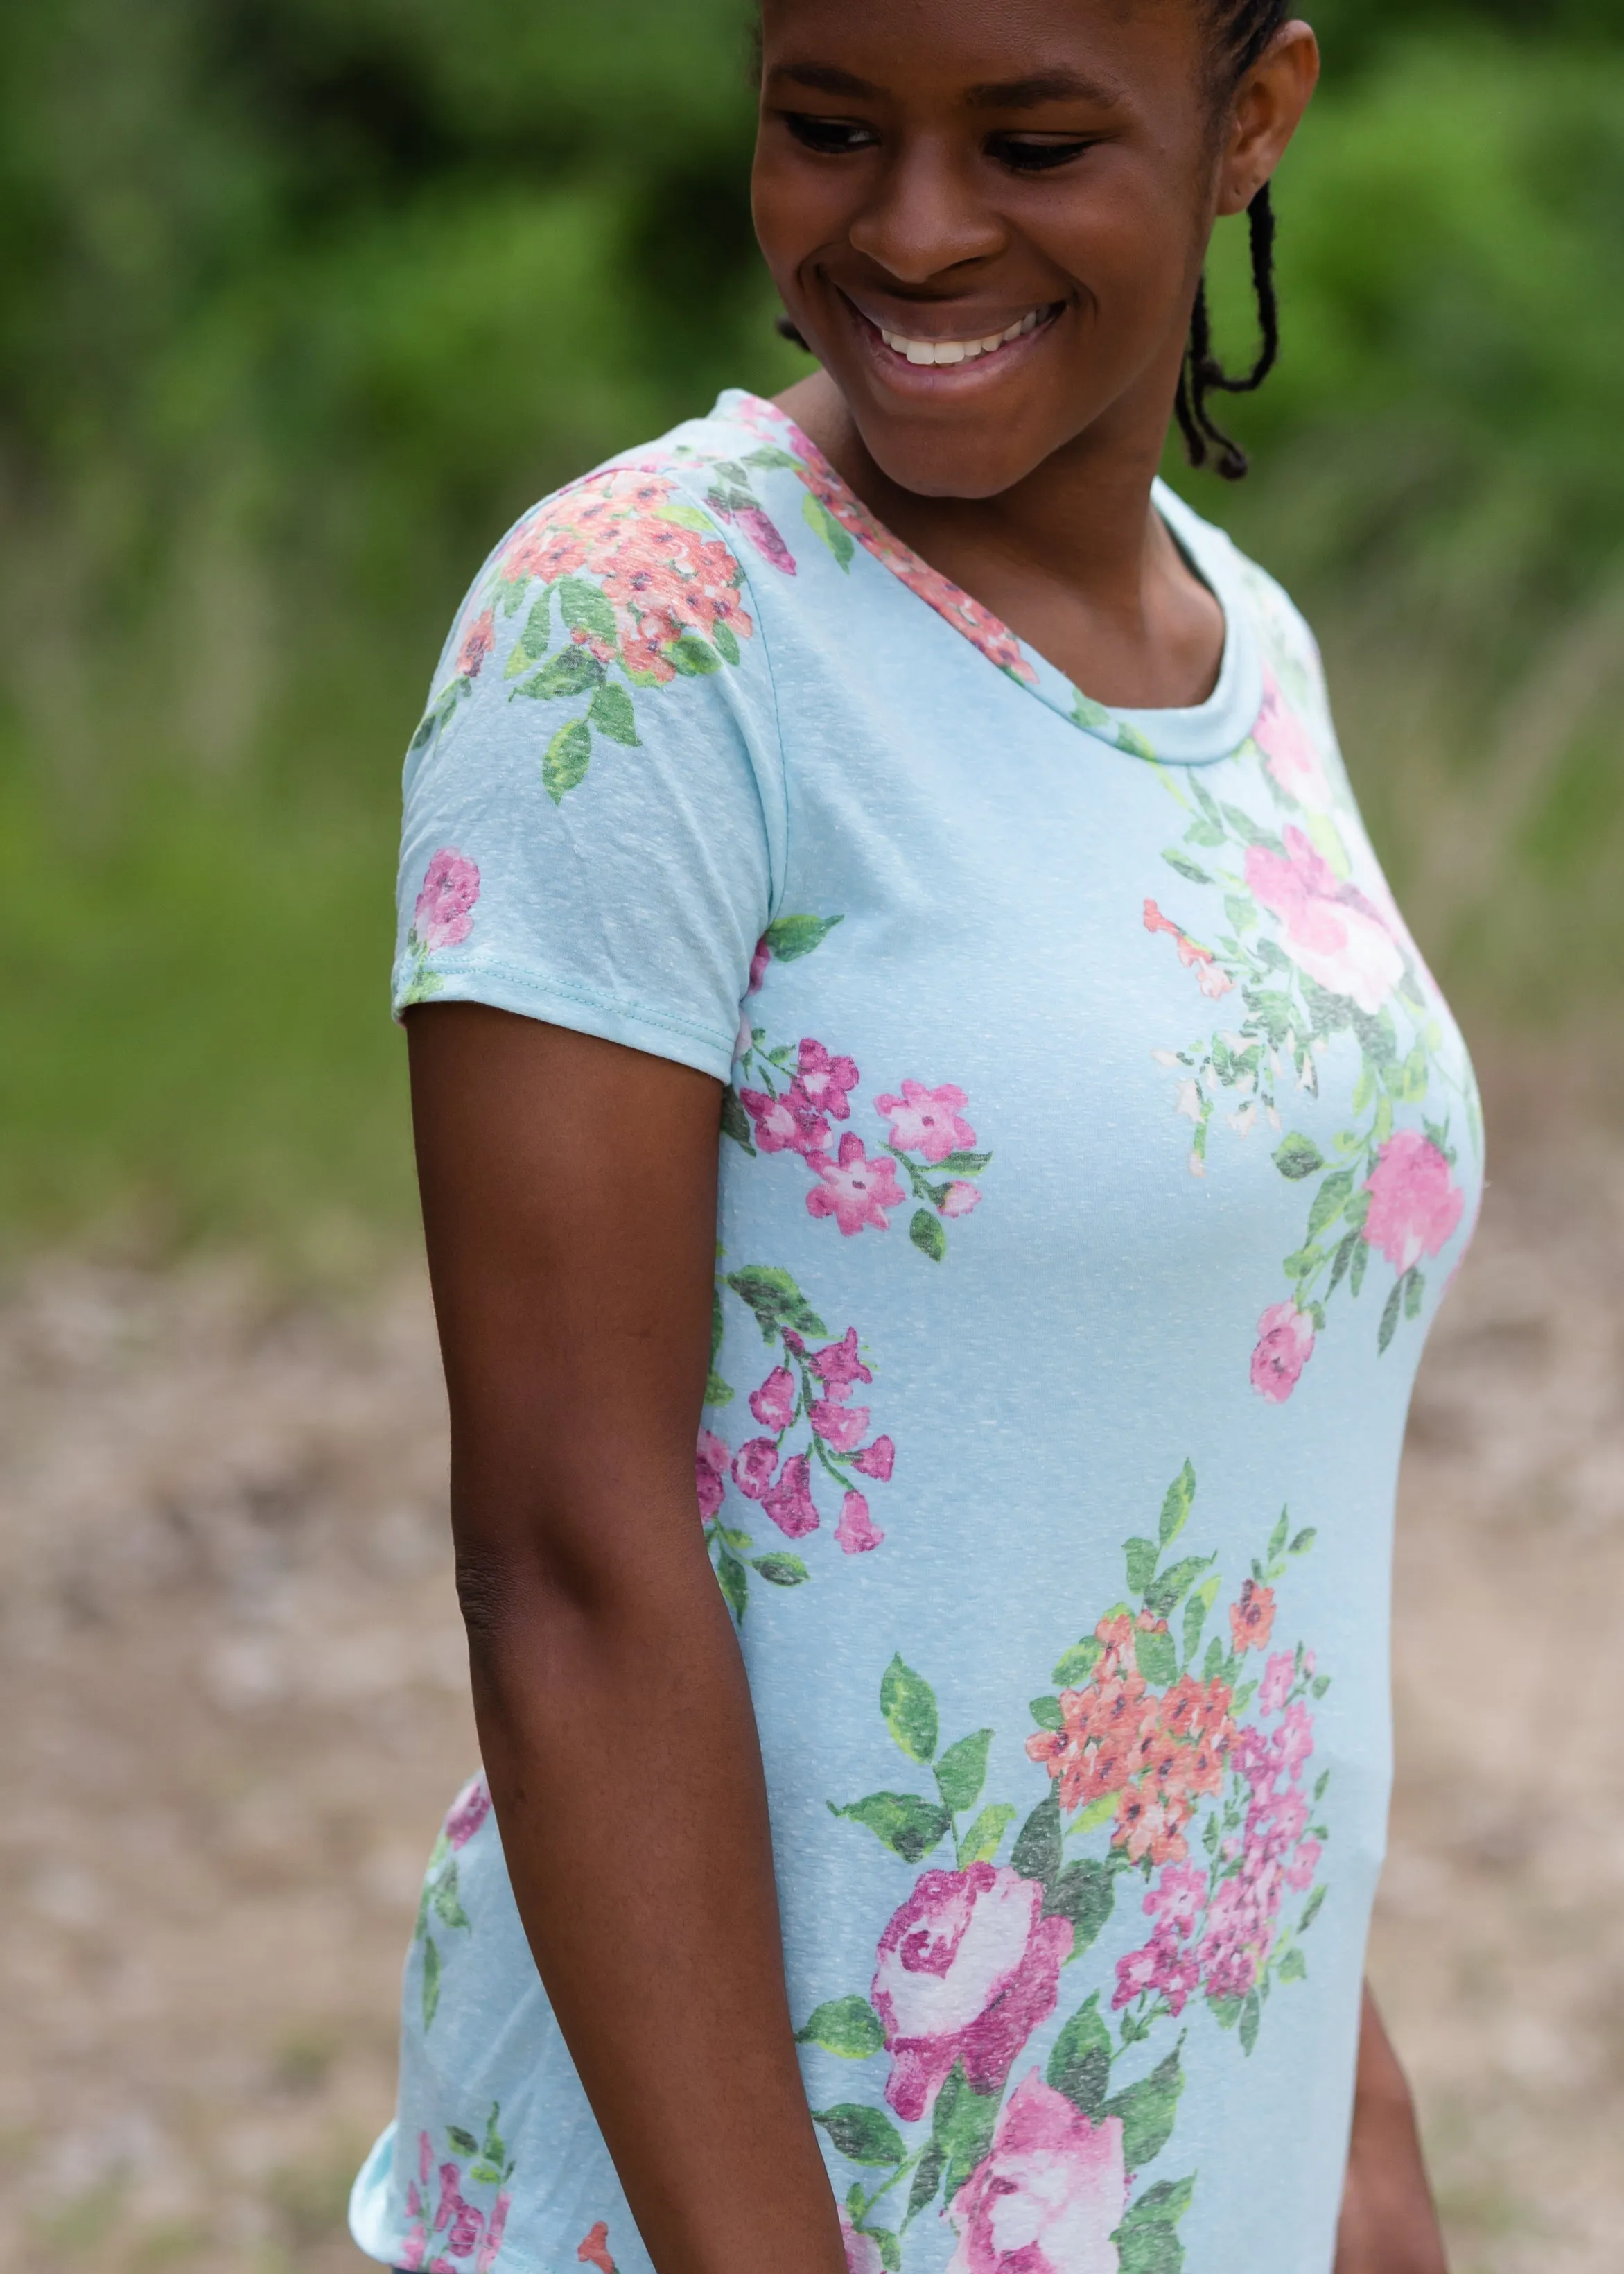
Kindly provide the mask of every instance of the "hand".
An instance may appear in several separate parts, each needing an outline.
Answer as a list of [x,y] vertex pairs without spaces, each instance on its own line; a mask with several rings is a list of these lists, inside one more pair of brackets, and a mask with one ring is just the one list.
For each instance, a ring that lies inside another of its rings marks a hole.
[[1365,1992],[1350,2150],[1339,2228],[1335,2274],[1447,2274],[1445,2247],[1425,2166],[1410,2090],[1367,1985]]

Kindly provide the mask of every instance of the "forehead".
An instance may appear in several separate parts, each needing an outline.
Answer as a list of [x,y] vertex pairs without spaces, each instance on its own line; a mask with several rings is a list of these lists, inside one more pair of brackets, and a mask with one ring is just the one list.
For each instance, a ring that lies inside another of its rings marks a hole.
[[1203,0],[762,0],[763,52],[765,74],[793,75],[802,86],[836,96],[872,92],[901,102],[956,101],[970,107],[1073,100],[1132,104],[1159,87],[1188,90],[1192,64],[1205,53],[1207,9]]

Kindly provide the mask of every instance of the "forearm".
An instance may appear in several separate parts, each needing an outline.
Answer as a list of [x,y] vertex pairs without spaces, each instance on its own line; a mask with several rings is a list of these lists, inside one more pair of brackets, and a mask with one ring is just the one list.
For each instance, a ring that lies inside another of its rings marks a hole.
[[476,1707],[484,1755],[516,1901],[539,1970],[658,2274],[840,2274],[846,2263],[833,2202],[805,2101],[786,1999],[763,1779],[751,1706],[737,1643],[694,1525],[694,1550],[650,1585],[633,1580],[564,1593],[536,1576],[506,1573],[499,1609],[483,1571],[468,1590]]
[[1367,1984],[1364,1995],[1350,2150],[1338,2241],[1336,2274],[1447,2274],[1444,2245],[1430,2190],[1410,2089]]

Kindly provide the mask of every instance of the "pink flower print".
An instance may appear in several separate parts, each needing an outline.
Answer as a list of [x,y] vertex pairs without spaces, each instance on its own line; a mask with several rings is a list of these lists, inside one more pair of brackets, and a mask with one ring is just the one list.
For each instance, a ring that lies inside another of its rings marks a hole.
[[811,1038],[803,1038],[800,1043],[796,1087],[816,1111],[826,1112],[833,1118],[843,1122],[850,1118],[849,1093],[857,1086],[861,1076],[853,1060],[846,1056],[832,1056],[822,1043]]
[[737,508],[730,517],[749,535],[756,546],[775,568],[790,576],[797,574],[797,564],[774,524],[758,506],[747,506]]
[[432,2173],[433,2163],[432,2143],[430,2134],[425,2130],[420,2130],[418,2148],[418,2180],[425,2189],[429,2186]]
[[836,1529],[836,1540],[844,1553],[853,1555],[868,1552],[881,1545],[886,1534],[873,1525],[868,1500],[860,1491],[847,1490],[843,1498],[841,1517]]
[[932,1165],[938,1164],[952,1152],[974,1148],[976,1131],[959,1113],[967,1103],[966,1093],[951,1082],[932,1089],[914,1081],[904,1079],[901,1097],[883,1095],[875,1101],[876,1111],[891,1120],[890,1141],[898,1152],[918,1152]]
[[776,1433],[780,1433],[790,1427],[794,1418],[796,1394],[793,1380],[787,1368],[780,1366],[774,1368],[759,1389],[750,1394],[748,1402],[752,1414],[763,1427]]
[[1252,729],[1252,737],[1264,754],[1267,770],[1279,787],[1301,805],[1323,804],[1329,795],[1329,787],[1320,753],[1296,712],[1287,703],[1274,676],[1266,674],[1262,706]]
[[1331,992],[1352,999],[1365,1013],[1375,1014],[1387,1000],[1403,975],[1403,954],[1376,907],[1355,885],[1342,883],[1301,830],[1293,825],[1284,831],[1284,855],[1255,844],[1248,847],[1244,865],[1247,885],[1258,901],[1280,920],[1285,951],[1305,973]]
[[853,1465],[859,1472],[882,1482],[888,1482],[893,1474],[895,1454],[894,1442],[889,1435],[883,1434],[853,1457]]
[[477,1774],[467,1783],[454,1801],[443,1825],[443,1835],[454,1850],[461,1850],[481,1827],[490,1812],[492,1804],[490,1793],[483,1774]]
[[759,990],[771,959],[771,950],[764,935],[757,943],[752,955],[748,991],[752,994]]
[[842,1404],[848,1399],[854,1383],[871,1384],[873,1374],[859,1355],[856,1329],[851,1326],[838,1342],[828,1344],[808,1361],[809,1367],[824,1386],[827,1399]]
[[808,1457],[801,1453],[786,1459],[778,1481],[762,1497],[763,1509],[773,1523],[791,1539],[801,1539],[819,1526],[820,1518],[810,1492],[810,1465]]
[[480,873],[476,864],[450,847],[437,851],[429,862],[421,890],[415,904],[413,929],[423,949],[433,952],[459,945],[468,937],[472,927],[472,912],[480,892]]
[[1380,1251],[1402,1274],[1412,1269],[1424,1254],[1436,1256],[1456,1230],[1464,1207],[1463,1193],[1454,1183],[1447,1160],[1435,1144],[1417,1132],[1401,1129],[1380,1147],[1376,1166],[1366,1184],[1371,1201],[1363,1232],[1365,1241]]
[[756,1142],[762,1152],[795,1151],[810,1159],[824,1151],[831,1135],[827,1120],[794,1082],[777,1097],[753,1088],[741,1088],[739,1095],[753,1125]]
[[843,1236],[853,1237],[865,1228],[888,1229],[887,1209],[901,1206],[905,1199],[890,1158],[867,1156],[861,1138],[849,1132],[840,1139],[837,1163],[823,1157],[810,1157],[808,1163],[821,1182],[807,1193],[807,1210],[818,1218],[833,1216]]
[[741,1492],[751,1500],[763,1501],[766,1495],[778,1466],[778,1449],[773,1439],[763,1437],[749,1441],[739,1449],[733,1461],[732,1474]]
[[809,1417],[815,1433],[838,1454],[850,1454],[857,1449],[868,1428],[870,1417],[869,1408],[844,1405],[838,1402],[838,1397],[816,1400],[811,1407]]
[[1289,1398],[1315,1347],[1315,1331],[1312,1318],[1289,1300],[1267,1308],[1259,1320],[1257,1343],[1251,1359],[1250,1376],[1253,1390],[1271,1402],[1282,1404]]
[[1277,1653],[1269,1658],[1259,1685],[1259,1700],[1260,1710],[1266,1715],[1272,1715],[1281,1711],[1286,1702],[1295,1678],[1295,1659],[1291,1653]]
[[[485,2243],[477,2260],[476,2274],[491,2274],[499,2255],[512,2200],[509,2193],[504,2192],[498,2195],[491,2211]],[[616,2274],[612,2261],[606,2274]]]
[[1295,1892],[1304,1893],[1312,1886],[1322,1853],[1322,1842],[1310,1836],[1300,1841],[1285,1872],[1286,1885]]
[[599,2219],[576,2248],[577,2261],[598,2269],[599,2274],[616,2274],[616,2268],[607,2248],[607,2223]]
[[1175,1931],[1182,1938],[1187,1938],[1198,1923],[1206,1901],[1207,1886],[1206,1872],[1193,1865],[1169,1865],[1163,1870],[1157,1884],[1144,1899],[1143,1908],[1146,1913],[1158,1918],[1163,1927]]
[[981,1194],[978,1187],[963,1179],[957,1179],[949,1184],[938,1206],[938,1213],[944,1218],[955,1218],[968,1215],[979,1205]]
[[987,2094],[1001,2088],[1019,2050],[1056,2005],[1059,1969],[1072,1950],[1073,1930],[1061,1916],[1044,1918],[1041,1885],[982,1861],[959,1871],[929,1870],[887,1924],[879,1942],[871,1997],[893,2062],[884,2097],[904,2121],[915,2122],[933,2103],[942,2083],[959,2059],[974,2090]]
[[1234,983],[1226,971],[1217,965],[1212,950],[1198,943],[1163,914],[1154,899],[1147,898],[1143,907],[1144,929],[1154,934],[1165,934],[1175,939],[1181,965],[1195,970],[1201,993],[1210,999],[1218,999],[1232,990]]
[[859,2232],[853,2226],[846,2210],[841,2208],[838,2214],[848,2274],[883,2274],[883,2263],[880,2245],[871,2234]]
[[951,2208],[959,2241],[947,2274],[1116,2274],[1121,2262],[1114,2238],[1128,2201],[1121,2119],[1107,2116],[1097,2124],[1034,2071],[1016,2088],[1001,2112],[990,2150],[954,2196]]
[[695,1480],[698,1504],[703,1518],[707,1521],[716,1516],[723,1502],[729,1463],[728,1449],[725,1443],[710,1431],[702,1428],[698,1436],[695,1457]]
[[1312,1715],[1300,1699],[1287,1709],[1274,1741],[1274,1748],[1287,1773],[1295,1784],[1314,1751]]
[[448,2226],[460,2203],[459,2184],[461,2174],[457,2163],[447,2161],[439,2166],[440,2188],[440,2201],[433,2224],[433,2230],[437,2234]]
[[484,662],[492,649],[494,638],[494,612],[487,606],[469,627],[460,646],[455,666],[456,675],[471,679],[477,676]]
[[447,2240],[447,2249],[453,2257],[468,2257],[473,2253],[483,2237],[485,2225],[483,2214],[459,2195],[455,2207],[455,2219]]
[[1179,1937],[1165,1925],[1158,1929],[1149,1944],[1117,1961],[1113,2010],[1118,2010],[1147,1993],[1164,1997],[1175,2018],[1200,1985],[1199,1959],[1185,1949]]

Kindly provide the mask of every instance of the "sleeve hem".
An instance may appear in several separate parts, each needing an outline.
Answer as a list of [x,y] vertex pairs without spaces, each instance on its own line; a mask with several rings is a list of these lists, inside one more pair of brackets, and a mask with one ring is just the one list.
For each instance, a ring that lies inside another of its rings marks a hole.
[[395,967],[392,984],[392,1015],[399,1022],[407,1009],[425,1002],[474,1001],[627,1046],[693,1067],[726,1083],[732,1071],[734,1036],[635,1004],[561,983],[532,969],[499,962],[423,964],[403,958]]

